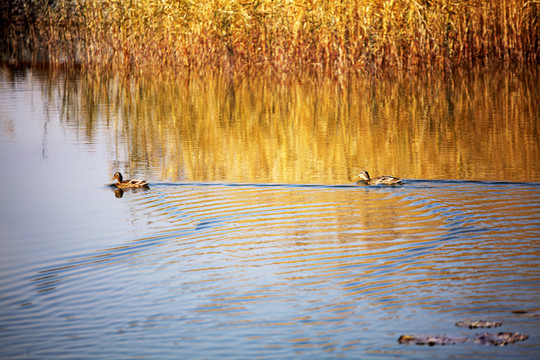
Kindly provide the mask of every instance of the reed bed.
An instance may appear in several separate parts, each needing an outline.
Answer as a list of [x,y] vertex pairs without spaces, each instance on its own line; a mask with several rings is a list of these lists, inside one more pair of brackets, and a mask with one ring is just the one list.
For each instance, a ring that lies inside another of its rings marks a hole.
[[[538,61],[540,48],[540,2],[532,0],[485,1],[481,0],[268,0],[214,0],[210,1],[178,0],[57,0],[50,5],[48,0],[11,0],[12,8],[24,17],[25,26],[18,26],[4,21],[3,32],[7,36],[10,60],[16,60],[22,56],[22,49],[30,48],[31,60],[101,70],[123,70],[132,73],[155,73],[187,71],[217,71],[235,74],[254,72],[265,74],[327,74],[335,77],[353,73],[386,69],[407,69],[446,68],[494,60],[524,63]],[[21,31],[30,36],[24,40]]]

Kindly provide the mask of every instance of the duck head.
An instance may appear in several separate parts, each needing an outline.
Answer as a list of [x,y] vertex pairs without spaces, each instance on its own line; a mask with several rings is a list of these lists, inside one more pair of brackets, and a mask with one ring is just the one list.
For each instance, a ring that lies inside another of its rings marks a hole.
[[370,179],[370,177],[367,171],[361,171],[356,177],[366,181],[369,181]]
[[117,180],[118,182],[122,182],[123,180],[123,178],[120,172],[116,172],[113,176],[112,180]]

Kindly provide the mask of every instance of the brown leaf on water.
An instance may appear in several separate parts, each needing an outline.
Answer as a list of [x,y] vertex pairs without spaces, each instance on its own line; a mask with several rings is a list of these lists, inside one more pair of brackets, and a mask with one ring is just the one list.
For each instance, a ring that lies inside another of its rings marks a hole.
[[504,346],[508,344],[512,344],[516,342],[526,340],[529,336],[525,334],[516,333],[508,332],[499,332],[498,334],[490,333],[481,333],[475,334],[475,342],[484,345]]
[[428,346],[441,345],[453,345],[453,344],[466,342],[469,339],[465,338],[461,338],[442,335],[443,336],[435,335],[401,335],[398,339],[398,343],[403,344],[430,345]]
[[479,320],[474,321],[470,320],[465,320],[463,321],[458,321],[455,325],[459,327],[467,327],[471,329],[476,328],[484,328],[499,327],[503,324],[500,322],[495,321]]
[[517,310],[512,310],[512,313],[526,316],[531,317],[540,317],[540,311],[531,311],[516,309]]
[[510,311],[515,314],[524,314],[528,313],[528,311],[519,309],[514,310]]

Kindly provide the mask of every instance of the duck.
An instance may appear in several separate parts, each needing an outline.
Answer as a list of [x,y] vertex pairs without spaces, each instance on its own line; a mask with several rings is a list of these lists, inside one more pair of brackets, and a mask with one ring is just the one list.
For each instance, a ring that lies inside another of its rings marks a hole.
[[368,185],[377,185],[381,184],[386,185],[395,185],[402,184],[402,180],[399,178],[394,177],[385,175],[381,176],[371,179],[368,172],[364,170],[360,172],[357,176],[357,178],[359,178]]
[[134,179],[130,180],[123,180],[123,176],[120,172],[116,172],[113,177],[112,180],[117,180],[116,184],[113,184],[118,188],[122,189],[129,188],[139,188],[148,187],[148,182],[144,180],[138,180]]

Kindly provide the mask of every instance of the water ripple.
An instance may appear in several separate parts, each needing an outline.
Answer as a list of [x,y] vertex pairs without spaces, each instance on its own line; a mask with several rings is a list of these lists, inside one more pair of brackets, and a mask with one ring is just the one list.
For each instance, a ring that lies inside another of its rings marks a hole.
[[[451,311],[456,318],[464,314],[505,312],[540,300],[539,248],[540,220],[540,186],[536,184],[457,182],[436,182],[413,180],[400,187],[248,184],[157,184],[147,191],[127,194],[121,199],[133,230],[131,237],[111,247],[57,260],[55,264],[42,264],[33,277],[2,283],[1,305],[16,309],[11,316],[3,315],[5,341],[22,344],[22,333],[13,329],[25,329],[35,333],[45,328],[56,330],[56,336],[72,336],[79,340],[109,335],[140,338],[147,334],[174,342],[183,339],[199,340],[212,333],[223,348],[227,342],[244,341],[243,349],[261,349],[256,343],[264,338],[265,346],[293,344],[299,348],[362,348],[379,342],[374,337],[386,337],[390,328],[400,326],[405,329],[415,313],[444,314]],[[237,341],[225,335],[223,329],[234,329]],[[392,337],[384,347],[392,349],[395,341]],[[429,332],[431,323],[424,320],[425,332]],[[363,340],[357,343],[359,325]],[[35,323],[36,316],[49,321]],[[377,324],[389,322],[382,331]],[[268,337],[268,329],[277,335]]]

